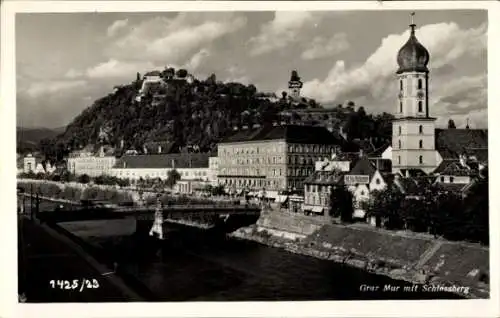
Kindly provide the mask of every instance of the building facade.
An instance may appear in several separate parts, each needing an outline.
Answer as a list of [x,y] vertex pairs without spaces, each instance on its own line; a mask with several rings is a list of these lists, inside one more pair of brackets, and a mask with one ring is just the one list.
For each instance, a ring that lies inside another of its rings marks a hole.
[[91,152],[87,151],[78,151],[70,153],[67,160],[67,168],[70,173],[77,175],[81,175],[85,174],[91,177],[95,177],[103,175],[109,175],[111,171],[117,160],[115,156],[105,154],[101,147],[101,151],[96,155]]
[[329,157],[332,152],[336,152],[341,145],[341,141],[329,132],[326,128],[322,127],[294,125],[273,125],[239,131],[222,141],[218,146],[219,170],[218,176],[219,182],[227,188],[239,191],[240,190],[258,191],[264,189],[268,191],[303,190],[303,181],[314,171],[316,161]]
[[199,153],[178,153],[174,154],[133,155],[126,155],[121,157],[110,171],[110,175],[124,179],[129,179],[133,183],[141,179],[145,180],[150,179],[156,179],[167,180],[170,171],[175,170],[180,174],[182,180],[191,180],[208,181],[210,172],[208,164],[209,154]]

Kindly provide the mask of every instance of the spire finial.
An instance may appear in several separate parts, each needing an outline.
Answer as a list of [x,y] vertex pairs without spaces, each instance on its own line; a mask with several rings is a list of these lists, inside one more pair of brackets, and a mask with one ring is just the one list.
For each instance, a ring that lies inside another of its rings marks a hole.
[[410,17],[410,24],[411,32],[414,33],[415,31],[416,23],[415,25],[414,20],[415,12],[411,12]]
[[469,129],[469,118],[467,118],[466,121],[467,122],[466,125],[466,129]]

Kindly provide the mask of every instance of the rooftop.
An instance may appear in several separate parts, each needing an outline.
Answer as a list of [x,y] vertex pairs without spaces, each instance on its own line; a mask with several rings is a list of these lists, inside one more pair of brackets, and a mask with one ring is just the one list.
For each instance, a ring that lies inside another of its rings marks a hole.
[[140,168],[146,169],[173,168],[208,168],[208,162],[210,154],[206,153],[178,153],[174,154],[162,154],[140,155],[124,155],[116,162],[115,168],[141,169]]
[[454,128],[450,129],[435,129],[436,141],[436,148],[444,159],[458,158],[462,154],[474,155],[478,157],[478,160],[482,160],[487,161],[488,153],[488,131],[481,129],[459,129]]
[[371,178],[375,173],[377,169],[375,167],[373,163],[365,156],[358,160],[356,164],[353,168],[348,174],[349,175],[367,175]]
[[330,170],[326,171],[315,171],[314,173],[304,180],[304,184],[320,184],[329,185],[338,184],[336,185],[342,184],[345,173],[338,170]]
[[221,143],[246,142],[253,141],[280,140],[284,140],[290,143],[317,144],[339,145],[343,144],[341,137],[333,134],[324,127],[320,126],[292,125],[278,125],[274,126],[266,125],[261,127],[242,130],[238,130],[237,132],[221,141]]

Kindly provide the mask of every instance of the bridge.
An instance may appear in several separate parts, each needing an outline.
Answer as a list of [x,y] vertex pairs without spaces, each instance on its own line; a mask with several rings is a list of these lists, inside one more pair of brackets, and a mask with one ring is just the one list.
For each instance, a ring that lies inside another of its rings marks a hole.
[[[173,204],[164,205],[158,200],[155,206],[121,206],[106,204],[82,204],[82,202],[73,202],[65,200],[35,197],[34,217],[38,218],[40,221],[53,223],[98,220],[108,220],[130,218],[135,218],[137,231],[150,229],[149,234],[163,239],[163,228],[166,223],[176,223],[204,227],[208,224],[224,224],[228,231],[256,222],[261,213],[261,207],[254,204],[247,204],[241,205],[224,203],[220,204],[189,204],[185,205]],[[52,202],[52,206],[47,206],[40,210],[41,199]],[[32,196],[26,194],[25,197],[32,198]]]

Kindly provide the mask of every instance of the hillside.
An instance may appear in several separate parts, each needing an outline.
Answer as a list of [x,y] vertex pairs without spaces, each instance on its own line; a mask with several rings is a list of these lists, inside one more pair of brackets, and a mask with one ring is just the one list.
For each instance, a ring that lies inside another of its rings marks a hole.
[[[144,144],[149,141],[163,141],[174,142],[181,147],[194,146],[201,151],[214,151],[219,140],[231,132],[235,126],[239,127],[270,123],[274,121],[303,121],[308,118],[300,118],[294,110],[299,112],[305,109],[318,110],[322,108],[313,100],[302,99],[297,101],[292,100],[285,93],[279,98],[257,92],[255,85],[245,85],[238,83],[224,83],[217,81],[214,74],[205,80],[186,80],[186,70],[180,70],[174,73],[173,69],[167,69],[161,73],[162,81],[161,85],[154,85],[138,99],[143,80],[138,74],[137,80],[129,84],[116,87],[114,92],[97,100],[70,123],[64,133],[41,141],[42,151],[49,157],[60,157],[71,149],[78,149],[88,145],[96,145],[99,141],[107,143],[119,150],[134,149],[142,151]],[[390,127],[387,115],[375,117],[366,115],[362,106],[356,112],[352,106],[349,110],[337,108],[351,136],[355,136],[383,131],[386,137],[390,136]],[[338,123],[338,119],[330,118],[327,121]]]

